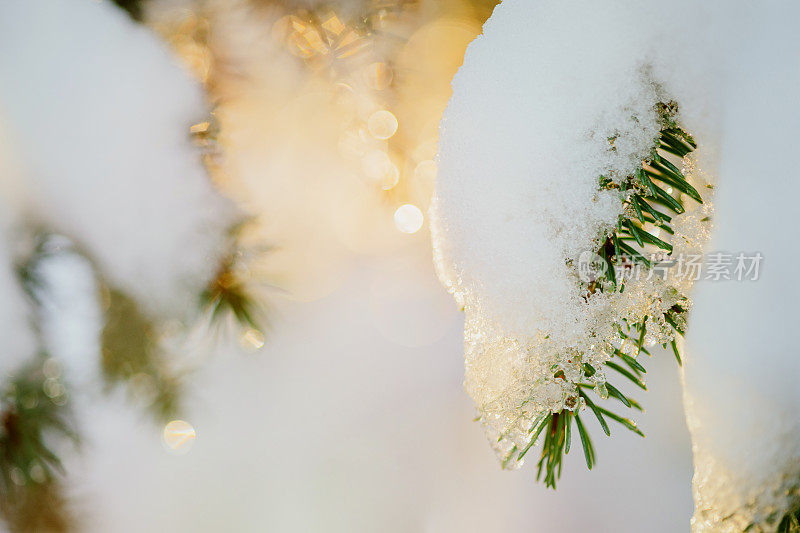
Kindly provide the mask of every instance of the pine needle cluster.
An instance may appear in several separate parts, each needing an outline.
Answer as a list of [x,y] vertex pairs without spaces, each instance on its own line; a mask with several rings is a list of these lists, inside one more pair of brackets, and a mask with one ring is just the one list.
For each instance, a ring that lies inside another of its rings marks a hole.
[[[624,291],[624,281],[616,279],[615,268],[622,264],[632,265],[637,263],[647,268],[653,267],[645,252],[646,244],[669,254],[673,251],[672,245],[645,229],[646,223],[655,226],[668,234],[674,234],[671,221],[685,212],[682,195],[702,204],[702,199],[697,190],[689,183],[681,170],[668,160],[669,155],[682,159],[698,147],[693,138],[674,121],[675,103],[658,104],[662,126],[649,156],[635,173],[619,182],[603,176],[599,181],[600,188],[619,188],[630,216],[621,214],[616,227],[608,234],[597,253],[608,264],[600,278],[589,284],[587,298],[597,290]],[[537,480],[543,480],[546,486],[555,488],[562,471],[564,457],[572,447],[574,422],[587,467],[591,469],[596,463],[596,452],[586,424],[579,411],[582,404],[595,417],[605,435],[611,436],[611,421],[643,437],[643,433],[632,420],[611,410],[606,403],[613,400],[627,408],[642,411],[641,405],[608,382],[600,384],[577,383],[577,396],[569,407],[555,413],[545,413],[533,422],[531,443],[509,459],[522,460],[543,434],[544,440],[537,467]],[[647,369],[634,357],[617,348],[611,359],[604,363],[604,367],[642,390],[647,390],[643,379]],[[635,346],[635,353],[651,354],[644,345],[649,320],[646,316],[638,322],[617,324],[618,333],[623,340]],[[677,334],[684,335],[683,325],[688,306],[685,297],[664,313],[664,320]],[[662,347],[670,346],[679,365],[683,363],[674,337]],[[584,376],[591,377],[598,371],[590,365],[584,363]]]

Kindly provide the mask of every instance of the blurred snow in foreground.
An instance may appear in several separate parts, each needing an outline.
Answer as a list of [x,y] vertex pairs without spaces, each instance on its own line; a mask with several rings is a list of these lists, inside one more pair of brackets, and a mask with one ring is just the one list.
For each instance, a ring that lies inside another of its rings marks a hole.
[[281,302],[266,345],[253,355],[226,348],[195,378],[189,420],[198,432],[196,441],[187,455],[171,456],[160,442],[160,431],[121,401],[94,404],[87,413],[91,444],[70,469],[81,477],[73,495],[86,505],[88,530],[130,532],[173,529],[179,531],[471,532],[510,531],[639,533],[644,530],[667,533],[687,531],[692,508],[690,494],[691,460],[681,404],[677,369],[670,353],[655,352],[648,381],[647,412],[641,419],[646,440],[624,431],[596,439],[600,462],[592,472],[586,470],[579,448],[571,452],[557,493],[537,484],[533,467],[512,473],[502,471],[474,418],[473,406],[462,388],[462,315],[437,283],[423,238],[403,253],[358,261],[342,288],[314,303]]

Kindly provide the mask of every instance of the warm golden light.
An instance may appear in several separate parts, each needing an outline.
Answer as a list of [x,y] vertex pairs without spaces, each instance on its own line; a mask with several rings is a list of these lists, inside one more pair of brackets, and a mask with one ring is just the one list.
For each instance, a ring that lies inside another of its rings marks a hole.
[[193,125],[190,128],[190,132],[194,134],[203,133],[208,131],[210,124],[207,120]]
[[366,153],[362,160],[362,167],[365,175],[379,184],[382,189],[386,190],[390,189],[396,185],[399,179],[399,171],[397,167],[391,160],[387,153],[383,150],[375,149]]
[[393,78],[393,72],[387,64],[383,62],[376,62],[369,65],[365,70],[369,86],[375,90],[380,91],[387,89],[391,85]]
[[385,173],[381,181],[381,188],[388,191],[398,184],[400,175],[399,171],[395,165],[393,165],[386,174]]
[[322,27],[330,32],[335,35],[341,34],[346,28],[345,26],[335,13],[331,13],[329,18],[321,24]]

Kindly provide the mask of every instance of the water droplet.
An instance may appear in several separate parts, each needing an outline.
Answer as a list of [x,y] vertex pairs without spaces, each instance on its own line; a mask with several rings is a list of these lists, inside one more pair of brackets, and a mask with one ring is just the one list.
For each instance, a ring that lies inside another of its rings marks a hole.
[[605,383],[601,382],[596,385],[596,391],[602,400],[603,399],[607,399],[609,395],[607,387]]
[[252,353],[263,347],[265,343],[265,338],[262,332],[258,330],[250,328],[245,331],[240,338],[240,346],[246,351]]

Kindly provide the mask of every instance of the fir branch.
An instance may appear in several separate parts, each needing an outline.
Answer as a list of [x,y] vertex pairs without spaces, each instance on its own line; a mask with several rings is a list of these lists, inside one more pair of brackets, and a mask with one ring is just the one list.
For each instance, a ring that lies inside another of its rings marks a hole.
[[[134,299],[120,290],[103,284],[101,275],[95,268],[95,276],[101,286],[101,298],[106,320],[100,336],[101,359],[100,366],[107,389],[123,383],[128,386],[130,394],[149,407],[159,421],[167,421],[178,415],[183,376],[167,366],[158,341],[156,324],[140,307]],[[42,279],[39,265],[47,259],[60,254],[76,254],[94,265],[87,253],[66,237],[49,232],[46,228],[33,228],[31,237],[32,249],[27,259],[17,266],[17,273],[24,290],[32,302],[41,306],[41,294],[47,290],[46,281]]]
[[62,485],[57,479],[40,483],[36,483],[21,489],[12,500],[0,499],[0,509],[11,533],[64,533],[75,530],[75,518],[71,515]]
[[798,507],[787,512],[781,519],[776,530],[776,533],[796,533],[800,532],[800,505]]
[[[11,531],[15,533],[42,531],[64,532],[72,530],[74,521],[62,489],[62,479],[65,473],[60,459],[50,445],[66,441],[78,445],[79,440],[68,405],[67,389],[61,378],[61,369],[57,361],[40,352],[12,376],[0,394],[0,513]],[[36,231],[31,234],[29,254],[16,265],[17,278],[23,291],[34,306],[36,318],[32,324],[38,343],[42,344],[39,316],[46,284],[38,267],[41,261],[61,252],[62,239],[42,231]]]
[[54,440],[78,443],[78,436],[72,428],[67,401],[66,390],[53,368],[53,364],[43,356],[37,356],[33,361],[22,368],[13,376],[0,397],[0,511],[12,531],[17,532],[40,531],[67,531],[71,520],[61,491],[61,478],[64,473],[62,463],[49,444]]
[[148,406],[159,421],[168,421],[178,415],[183,376],[170,369],[165,363],[158,342],[155,325],[141,310],[134,300],[120,291],[108,288],[105,291],[106,308],[106,322],[101,335],[101,368],[103,376],[109,388],[120,383],[126,383],[131,393]]
[[201,304],[209,313],[213,322],[219,323],[226,315],[233,317],[241,326],[249,327],[260,330],[263,326],[263,313],[256,300],[248,291],[242,280],[235,273],[235,256],[233,254],[224,259],[213,280],[200,295]]
[[[695,140],[674,121],[677,105],[671,102],[658,104],[657,108],[661,115],[662,127],[649,158],[643,161],[641,168],[618,184],[604,176],[599,177],[600,188],[611,189],[619,188],[628,214],[620,216],[617,226],[607,235],[598,252],[608,268],[588,286],[587,300],[597,291],[610,290],[622,292],[625,286],[616,278],[615,264],[630,265],[639,263],[649,269],[653,265],[646,255],[646,247],[651,246],[671,254],[672,245],[647,231],[644,225],[649,222],[671,234],[673,229],[666,224],[685,212],[683,202],[674,193],[684,194],[693,200],[702,203],[701,195],[686,179],[680,170],[658,152],[663,152],[683,158],[696,148]],[[634,422],[597,403],[587,393],[591,390],[601,400],[615,399],[627,408],[642,410],[640,405],[609,382],[576,384],[576,396],[568,398],[566,404],[571,407],[543,416],[526,448],[515,457],[518,462],[534,446],[541,431],[546,427],[537,473],[537,480],[542,479],[547,487],[555,488],[562,469],[563,458],[570,450],[572,418],[576,423],[587,467],[591,469],[596,463],[595,451],[588,431],[579,413],[583,406],[593,413],[604,433],[610,436],[611,432],[607,419],[617,423],[639,436],[645,437]],[[640,377],[647,371],[635,358],[620,349],[615,349],[611,359],[605,362],[604,366],[625,378],[645,391],[647,387]],[[648,317],[644,316],[638,323],[626,324],[625,330],[618,324],[618,332],[624,342],[633,342],[637,353],[649,353],[644,346]],[[687,310],[683,305],[677,304],[664,313],[663,318],[676,334],[683,335],[682,321]],[[797,520],[797,515],[787,515],[781,523],[783,527],[792,527]],[[674,337],[669,343],[679,364],[683,364]],[[584,375],[590,379],[597,371],[590,365],[584,363]],[[556,373],[554,377],[563,379],[563,374]]]
[[143,0],[114,0],[112,1],[121,8],[126,11],[133,20],[141,22],[143,14],[142,3],[143,5]]
[[[208,314],[212,323],[221,326],[229,316],[241,327],[254,329],[262,333],[267,326],[267,310],[255,295],[254,290],[247,282],[247,277],[243,272],[248,270],[243,263],[247,255],[241,243],[243,233],[250,221],[244,220],[230,227],[228,234],[228,251],[223,257],[214,277],[200,295],[200,305]],[[272,250],[268,246],[254,251],[262,254]]]

